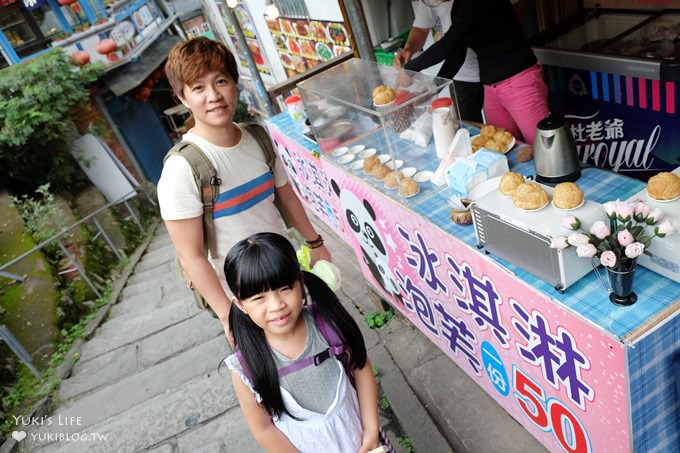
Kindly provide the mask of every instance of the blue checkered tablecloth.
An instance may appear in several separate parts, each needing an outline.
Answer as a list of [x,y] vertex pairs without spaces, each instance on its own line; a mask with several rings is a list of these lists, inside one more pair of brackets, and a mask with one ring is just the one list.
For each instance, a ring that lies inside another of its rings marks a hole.
[[[489,255],[519,278],[582,317],[618,338],[625,340],[626,336],[641,327],[644,323],[668,309],[680,296],[680,284],[639,266],[636,272],[634,288],[638,296],[638,302],[632,306],[623,308],[612,304],[593,271],[561,293],[551,286],[504,259]],[[421,185],[421,193],[405,200],[394,191],[385,189],[382,182],[377,182],[371,177],[343,166],[344,170],[355,175],[388,197],[396,199],[417,214],[476,250],[477,243],[473,226],[459,226],[450,221],[448,200],[452,192],[446,187],[436,187],[429,183]],[[577,181],[588,199],[599,203],[619,199],[626,199],[643,189],[644,183],[615,173],[595,168],[583,168],[581,178]],[[395,158],[404,160],[404,166],[412,166],[420,170],[435,170],[438,162],[432,140],[426,149],[422,149],[395,136],[393,142],[396,146]],[[293,139],[311,152],[318,152],[318,146],[302,136],[299,128],[287,114],[280,114],[268,121],[280,131]],[[362,144],[378,149],[378,153],[388,153],[384,132],[380,130],[349,145]],[[527,176],[535,173],[533,162],[519,163],[516,158],[518,149],[526,145],[518,145],[508,155],[510,169]],[[329,156],[323,156],[332,164],[342,166]],[[471,135],[477,134],[479,130],[470,126]]]

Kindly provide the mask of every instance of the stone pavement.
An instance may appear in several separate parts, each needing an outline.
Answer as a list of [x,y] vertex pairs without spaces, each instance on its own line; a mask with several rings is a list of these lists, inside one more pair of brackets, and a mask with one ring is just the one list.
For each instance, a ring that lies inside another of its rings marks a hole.
[[[21,443],[21,451],[42,453],[113,452],[197,453],[230,452],[248,453],[260,451],[243,420],[231,384],[228,370],[217,366],[230,351],[219,324],[208,314],[195,309],[190,293],[179,279],[174,263],[174,249],[162,225],[123,289],[117,304],[113,305],[109,317],[83,346],[71,376],[63,382],[59,391],[57,408],[42,426],[38,423],[27,429],[28,435]],[[541,452],[545,450],[453,363],[419,332],[397,318],[376,332],[366,327],[362,312],[375,311],[374,298],[363,281],[353,252],[322,225],[316,225],[321,229],[336,263],[343,271],[342,300],[362,328],[373,364],[378,370],[381,389],[393,411],[381,420],[395,442],[395,434],[407,434],[417,452]]]

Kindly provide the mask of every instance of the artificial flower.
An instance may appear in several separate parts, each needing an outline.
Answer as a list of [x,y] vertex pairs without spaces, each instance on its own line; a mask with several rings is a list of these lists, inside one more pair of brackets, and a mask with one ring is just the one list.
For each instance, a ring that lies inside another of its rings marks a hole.
[[[627,269],[634,264],[636,258],[642,255],[649,246],[654,237],[662,238],[674,233],[676,228],[670,221],[666,220],[658,225],[659,220],[663,218],[664,213],[657,208],[653,209],[644,202],[638,201],[631,203],[619,201],[603,203],[609,221],[595,221],[586,232],[581,229],[581,221],[573,215],[567,215],[562,220],[562,226],[572,231],[566,238],[567,247],[571,246],[576,247],[576,252],[579,257],[591,258],[598,257],[603,266],[614,269]],[[566,248],[564,244],[564,237],[558,237],[551,240],[551,248],[560,249]]]
[[596,255],[597,251],[596,247],[592,244],[590,243],[586,243],[578,246],[576,250],[577,256],[582,257],[591,258]]
[[561,250],[567,248],[569,245],[568,241],[567,243],[567,238],[563,236],[562,236],[557,237],[552,239],[550,244],[550,248],[558,249]]
[[655,235],[661,238],[674,233],[675,232],[675,228],[674,227],[669,220],[665,220],[659,225],[655,228]]
[[603,266],[607,267],[612,268],[616,265],[617,261],[616,255],[613,251],[609,250],[602,252],[601,256],[600,257],[600,262]]
[[604,239],[611,234],[611,230],[604,222],[600,221],[596,221],[591,227],[589,231],[599,239]]
[[574,230],[576,230],[580,228],[580,222],[575,216],[571,215],[568,215],[563,218],[562,225],[565,229]]
[[626,229],[623,230],[618,232],[617,235],[617,239],[621,246],[625,247],[634,242],[636,240],[635,239],[631,233],[631,232]]
[[644,251],[645,245],[639,242],[634,242],[625,247],[625,254],[628,258],[633,259],[634,259],[640,256]]
[[575,233],[570,234],[567,239],[567,240],[570,245],[577,246],[587,244],[589,241],[589,237],[586,235],[582,233],[575,232]]

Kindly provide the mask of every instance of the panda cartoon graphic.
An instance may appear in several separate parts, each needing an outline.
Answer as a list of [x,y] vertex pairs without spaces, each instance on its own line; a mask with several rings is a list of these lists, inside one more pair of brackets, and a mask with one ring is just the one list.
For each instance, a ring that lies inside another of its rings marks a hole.
[[363,255],[363,259],[373,276],[385,291],[399,299],[400,293],[397,285],[388,267],[388,250],[376,224],[376,214],[371,204],[366,200],[361,201],[353,192],[345,189],[341,190],[335,181],[331,179],[331,184],[334,191],[339,197],[343,213],[350,228],[359,242]]
[[288,169],[293,184],[297,192],[303,199],[308,200],[307,192],[304,186],[301,182],[296,168],[292,160],[290,153],[287,148],[278,142],[275,141],[280,159]]

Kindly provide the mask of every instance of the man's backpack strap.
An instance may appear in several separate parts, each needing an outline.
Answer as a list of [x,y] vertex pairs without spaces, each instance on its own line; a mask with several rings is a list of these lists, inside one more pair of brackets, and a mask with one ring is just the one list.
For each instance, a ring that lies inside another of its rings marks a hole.
[[269,135],[265,127],[261,124],[257,122],[246,122],[238,124],[241,126],[251,134],[255,139],[263,153],[268,166],[273,173],[276,162],[276,154]]
[[[273,173],[276,162],[276,154],[269,135],[266,129],[262,124],[255,122],[244,122],[238,124],[253,136],[263,153],[268,166]],[[274,202],[287,228],[289,228],[293,226],[292,220],[283,206],[279,197],[275,196]]]
[[179,155],[186,159],[190,166],[203,203],[203,223],[205,234],[205,238],[204,247],[207,252],[209,250],[212,256],[217,256],[217,252],[216,237],[213,216],[215,202],[219,194],[219,188],[221,181],[214,166],[199,147],[193,143],[188,141],[183,141],[171,147],[164,159],[164,163],[171,155]]

